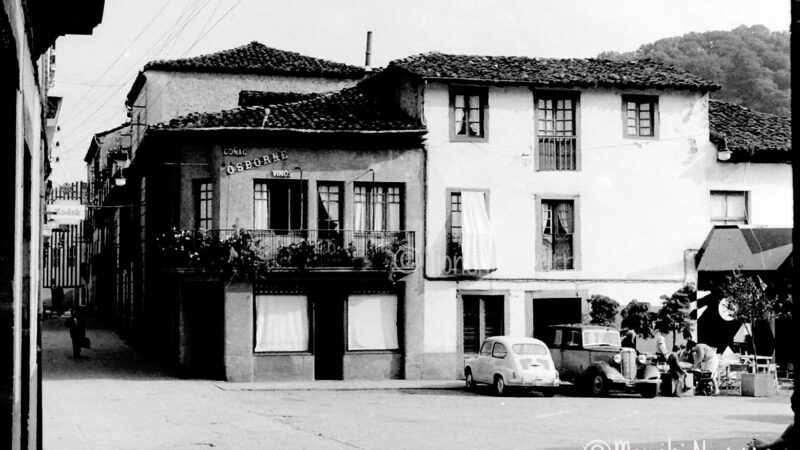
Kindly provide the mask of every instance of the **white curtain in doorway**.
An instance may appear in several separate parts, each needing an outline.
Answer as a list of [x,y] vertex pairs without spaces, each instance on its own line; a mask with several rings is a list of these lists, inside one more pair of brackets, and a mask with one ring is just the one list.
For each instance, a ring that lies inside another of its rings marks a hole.
[[274,351],[309,351],[309,333],[308,300],[306,296],[298,295],[260,295],[255,297],[256,309],[256,343],[255,352]]
[[347,316],[348,330],[348,350],[389,350],[398,348],[398,330],[397,315],[398,303],[396,295],[351,295],[348,299],[348,312]]
[[463,271],[476,270],[492,270],[497,269],[497,263],[494,238],[486,207],[485,194],[481,192],[471,191],[462,191],[461,195],[462,207],[462,245]]

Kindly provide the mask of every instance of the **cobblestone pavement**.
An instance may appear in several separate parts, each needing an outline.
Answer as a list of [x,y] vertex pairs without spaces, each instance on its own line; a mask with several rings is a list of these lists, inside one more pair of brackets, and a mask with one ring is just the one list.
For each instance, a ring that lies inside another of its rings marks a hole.
[[624,395],[598,399],[559,395],[551,399],[523,393],[501,398],[490,396],[485,388],[473,394],[460,388],[460,384],[451,380],[421,382],[237,383],[172,378],[139,356],[112,332],[89,327],[88,334],[94,345],[83,360],[73,360],[67,332],[60,320],[45,322],[43,332],[44,448],[49,449],[314,448],[570,448],[615,449],[615,441],[630,443],[630,448],[667,450],[737,448],[753,436],[768,439],[778,436],[791,419],[788,397],[759,399],[734,396],[645,399]]

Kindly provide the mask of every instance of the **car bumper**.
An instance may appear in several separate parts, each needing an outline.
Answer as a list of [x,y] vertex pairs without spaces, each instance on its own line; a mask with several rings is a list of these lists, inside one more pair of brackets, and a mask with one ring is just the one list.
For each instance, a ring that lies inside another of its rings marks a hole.
[[553,380],[536,379],[532,380],[507,380],[506,383],[507,386],[516,387],[529,387],[533,388],[540,387],[558,387],[560,383],[558,380]]
[[615,385],[622,386],[629,388],[635,388],[639,386],[648,385],[660,385],[660,380],[656,379],[652,380],[649,379],[645,380],[629,380],[617,382],[614,383]]

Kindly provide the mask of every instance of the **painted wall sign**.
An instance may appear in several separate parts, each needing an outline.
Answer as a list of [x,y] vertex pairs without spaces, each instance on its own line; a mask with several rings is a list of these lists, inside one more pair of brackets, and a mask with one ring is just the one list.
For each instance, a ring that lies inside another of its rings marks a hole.
[[234,164],[228,163],[225,169],[227,174],[231,175],[235,173],[272,164],[280,161],[284,161],[288,159],[288,154],[284,151],[268,154],[251,160],[247,160]]
[[236,147],[227,147],[222,150],[224,156],[247,156],[247,150],[242,148]]
[[275,177],[282,178],[286,178],[291,177],[292,173],[292,171],[283,169],[283,170],[279,169],[276,169],[272,170],[272,176]]

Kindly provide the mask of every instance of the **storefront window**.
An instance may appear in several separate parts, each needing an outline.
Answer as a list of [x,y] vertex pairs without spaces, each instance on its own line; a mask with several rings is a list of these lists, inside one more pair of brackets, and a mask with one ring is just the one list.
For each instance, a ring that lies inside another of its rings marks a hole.
[[398,326],[397,319],[398,303],[396,295],[351,295],[348,300],[347,313],[348,343],[348,350],[389,350],[398,349]]
[[256,321],[255,352],[279,351],[309,351],[309,329],[308,298],[303,295],[259,295],[255,297]]

